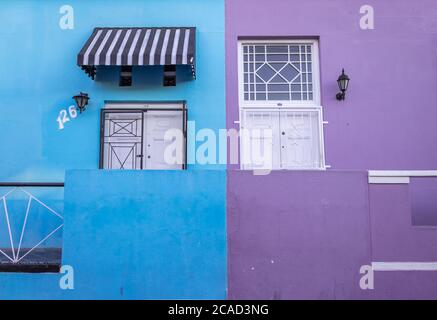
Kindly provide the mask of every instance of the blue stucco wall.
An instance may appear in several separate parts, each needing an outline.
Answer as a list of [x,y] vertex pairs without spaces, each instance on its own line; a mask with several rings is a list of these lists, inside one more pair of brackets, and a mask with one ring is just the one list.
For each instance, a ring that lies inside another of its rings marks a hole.
[[74,290],[62,291],[58,285],[61,274],[0,274],[0,299],[87,299],[225,299],[227,276],[225,207],[226,203],[226,171],[216,170],[169,171],[139,171],[74,170],[67,172],[65,191],[65,220],[63,246],[63,265],[73,266],[75,275]]
[[[105,100],[187,100],[190,120],[195,120],[197,128],[225,129],[224,50],[224,1],[172,0],[119,0],[23,1],[0,1],[0,41],[3,45],[0,51],[0,125],[2,136],[0,147],[0,181],[63,181],[66,169],[94,169],[98,168],[99,146],[99,111]],[[109,70],[101,74],[97,82],[90,80],[76,64],[76,56],[96,26],[193,26],[197,28],[197,80],[190,80],[186,72],[181,70],[178,74],[178,83],[176,87],[163,87],[161,67],[134,69],[133,87],[121,89],[118,85],[118,72]],[[59,130],[56,120],[61,109],[67,108],[75,102],[70,98],[81,91],[88,92],[91,98],[88,110],[77,118],[67,123],[64,130]],[[74,9],[74,30],[62,30],[59,26],[60,6],[70,4]],[[189,169],[206,169],[218,166],[193,166]]]
[[[32,192],[44,192],[41,200],[57,208],[65,219],[65,227],[45,246],[63,246],[63,264],[73,265],[75,272],[75,290],[65,292],[59,288],[60,274],[0,274],[0,298],[62,299],[67,298],[127,298],[136,299],[159,298],[225,298],[226,285],[225,192],[226,179],[224,166],[192,164],[183,172],[114,172],[98,171],[100,112],[105,100],[187,101],[190,121],[195,121],[196,129],[208,128],[216,131],[225,127],[224,0],[199,1],[195,0],[119,0],[23,1],[6,0],[0,2],[0,71],[0,128],[2,132],[0,147],[0,181],[65,181],[65,203],[60,202],[45,190]],[[178,69],[177,87],[162,87],[162,67],[133,68],[133,87],[118,87],[118,68],[109,68],[99,73],[97,81],[92,81],[76,64],[77,54],[97,26],[116,27],[196,26],[196,80],[190,79],[190,70]],[[71,97],[81,91],[89,93],[91,100],[86,112],[65,124],[64,130],[59,130],[57,120],[60,111],[74,104]],[[60,8],[67,4],[74,8],[74,30],[62,30],[59,26]],[[19,234],[25,201],[8,199],[14,212],[13,234]],[[0,245],[6,247],[8,240],[4,223],[0,225]],[[29,246],[42,237],[30,228],[28,238]],[[40,233],[51,227],[46,219],[38,219]],[[194,132],[189,132],[190,145],[194,139]]]

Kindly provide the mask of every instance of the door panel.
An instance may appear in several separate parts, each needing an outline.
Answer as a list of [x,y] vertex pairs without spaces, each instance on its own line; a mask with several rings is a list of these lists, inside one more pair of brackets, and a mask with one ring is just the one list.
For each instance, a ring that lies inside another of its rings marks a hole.
[[[170,164],[165,161],[164,154],[167,147],[173,142],[164,140],[165,133],[171,129],[179,129],[182,133],[183,127],[183,113],[180,111],[147,111],[145,114],[145,122],[144,163],[144,169],[162,169],[169,170],[182,169],[182,164]],[[183,149],[177,152],[183,152]]]
[[141,169],[142,155],[142,141],[143,133],[142,131],[143,115],[141,111],[136,113],[105,113],[105,124],[104,128],[103,167],[105,169],[117,169],[134,170]]
[[281,150],[282,168],[315,168],[320,167],[320,153],[318,116],[318,112],[304,111],[282,111],[280,116],[281,138]]
[[[245,169],[267,169],[278,168],[280,165],[280,154],[279,150],[280,146],[279,133],[279,111],[245,111],[244,131],[243,139],[246,141],[242,143],[242,158]],[[271,140],[270,137],[266,136],[266,130],[268,130],[272,133]],[[265,149],[267,143],[269,146],[270,150]],[[249,134],[249,137],[244,137],[245,133]],[[270,155],[266,154],[270,151]],[[257,155],[261,155],[260,159]],[[257,161],[258,157],[261,161]],[[268,138],[270,141],[266,141]]]

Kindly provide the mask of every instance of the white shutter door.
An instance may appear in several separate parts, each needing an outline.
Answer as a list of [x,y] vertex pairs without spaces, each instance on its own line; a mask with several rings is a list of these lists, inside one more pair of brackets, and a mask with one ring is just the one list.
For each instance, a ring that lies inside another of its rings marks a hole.
[[141,169],[142,139],[142,112],[132,113],[117,113],[107,113],[105,116],[104,137],[103,158],[103,169],[119,169],[132,170]]
[[[242,158],[243,168],[249,170],[260,169],[278,169],[280,165],[280,156],[279,125],[279,111],[245,111],[244,118],[242,144]],[[272,139],[269,139],[265,130],[269,130],[272,134]],[[269,146],[266,151],[266,143],[268,142]],[[261,135],[254,134],[257,130]],[[265,154],[270,151],[270,155]],[[257,157],[258,154],[262,157]]]
[[305,169],[312,168],[321,168],[321,162],[320,138],[319,125],[319,113],[316,111],[281,111],[280,122],[281,136],[281,157],[282,161],[281,166],[285,169],[292,169],[301,168]]
[[[166,131],[172,129],[176,129],[183,130],[183,113],[180,111],[147,111],[145,114],[145,130],[144,153],[144,169],[160,169],[165,170],[178,169],[182,169],[182,164],[168,164],[164,158],[165,149],[173,142],[169,141],[165,141],[164,138]],[[183,153],[183,150],[178,151]]]

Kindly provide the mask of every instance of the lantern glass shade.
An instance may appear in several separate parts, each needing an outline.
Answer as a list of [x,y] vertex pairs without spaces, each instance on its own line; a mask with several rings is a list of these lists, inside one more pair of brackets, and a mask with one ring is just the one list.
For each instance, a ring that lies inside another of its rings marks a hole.
[[88,94],[84,93],[81,92],[80,94],[73,97],[74,101],[75,100],[78,110],[79,108],[80,113],[85,110],[85,109],[88,104],[89,98]]
[[342,72],[342,73],[338,79],[338,81],[337,79],[338,85],[341,91],[343,92],[347,91],[350,80],[350,79],[344,72],[344,68]]

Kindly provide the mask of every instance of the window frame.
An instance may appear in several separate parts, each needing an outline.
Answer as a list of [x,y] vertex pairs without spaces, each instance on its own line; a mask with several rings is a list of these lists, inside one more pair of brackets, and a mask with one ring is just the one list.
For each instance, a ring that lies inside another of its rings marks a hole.
[[[319,143],[321,162],[320,167],[316,167],[304,168],[300,167],[292,168],[272,168],[273,171],[280,171],[284,170],[293,171],[325,171],[327,168],[325,154],[324,129],[325,122],[323,116],[323,108],[321,104],[321,90],[320,67],[319,44],[318,39],[269,39],[263,36],[263,39],[238,39],[238,91],[239,121],[238,122],[240,131],[244,128],[245,114],[246,111],[258,111],[262,112],[269,111],[317,111],[319,114]],[[284,44],[288,45],[293,44],[304,44],[312,46],[312,64],[313,84],[313,100],[297,101],[299,100],[276,100],[254,101],[244,99],[244,55],[243,46],[251,44]],[[244,143],[240,134],[240,170],[252,170],[243,163],[244,149]]]
[[[297,40],[287,39],[280,40],[276,39],[272,40],[267,39],[263,40],[238,40],[238,88],[239,92],[238,94],[240,107],[264,107],[267,105],[274,107],[288,107],[321,106],[320,79],[319,50],[318,40],[314,39],[310,39],[306,40],[302,39]],[[251,44],[284,44],[288,45],[293,44],[304,44],[312,46],[312,56],[313,92],[313,100],[307,100],[303,101],[295,100],[274,100],[256,101],[244,100],[244,57],[243,46]]]
[[[188,142],[187,136],[188,126],[188,111],[186,101],[105,101],[104,107],[100,111],[100,130],[99,163],[99,169],[104,171],[104,153],[105,117],[106,113],[129,113],[153,111],[178,111],[182,112],[184,143],[184,154],[183,158],[184,162],[180,170],[187,170],[188,168],[187,162]],[[141,164],[141,168],[136,170],[142,171],[147,169],[143,168],[143,164]],[[144,126],[144,118],[143,116],[142,126]],[[142,147],[144,147],[144,141],[142,141]]]

